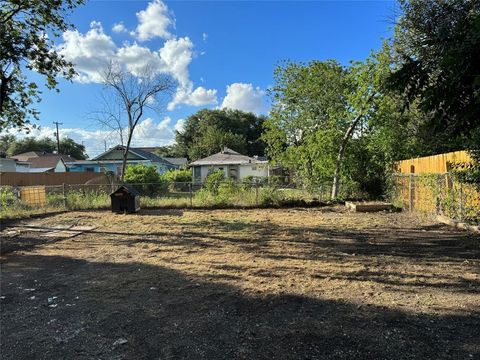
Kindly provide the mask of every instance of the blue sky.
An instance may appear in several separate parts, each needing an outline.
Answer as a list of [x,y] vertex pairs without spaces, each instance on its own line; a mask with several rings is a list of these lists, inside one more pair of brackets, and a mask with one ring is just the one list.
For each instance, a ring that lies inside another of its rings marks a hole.
[[104,149],[104,138],[109,146],[118,143],[118,139],[100,127],[92,118],[92,112],[100,109],[99,98],[102,91],[98,74],[102,63],[114,58],[134,73],[144,61],[152,61],[159,70],[173,76],[180,83],[173,99],[160,114],[149,113],[139,129],[133,145],[142,146],[164,145],[173,142],[174,129],[181,129],[182,119],[202,108],[228,107],[268,114],[269,104],[265,91],[272,83],[274,66],[283,60],[305,61],[335,59],[347,65],[350,60],[362,60],[374,49],[378,49],[383,39],[392,34],[392,20],[395,9],[395,1],[340,1],[293,2],[279,1],[214,1],[92,1],[74,11],[69,20],[78,28],[56,40],[61,52],[76,65],[80,77],[71,83],[60,81],[60,93],[45,91],[38,107],[41,113],[40,129],[31,133],[36,136],[53,136],[53,121],[63,122],[61,133],[85,144],[89,155],[94,156]]

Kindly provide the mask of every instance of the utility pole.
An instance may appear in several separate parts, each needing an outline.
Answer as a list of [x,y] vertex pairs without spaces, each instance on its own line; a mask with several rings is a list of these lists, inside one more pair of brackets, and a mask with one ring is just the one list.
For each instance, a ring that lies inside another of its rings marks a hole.
[[55,122],[53,122],[56,126],[56,131],[55,135],[56,133],[57,143],[57,153],[60,154],[60,149],[59,132],[59,125],[64,125],[61,123],[53,121]]
[[104,141],[104,147],[105,153],[107,150],[107,143],[105,139]]

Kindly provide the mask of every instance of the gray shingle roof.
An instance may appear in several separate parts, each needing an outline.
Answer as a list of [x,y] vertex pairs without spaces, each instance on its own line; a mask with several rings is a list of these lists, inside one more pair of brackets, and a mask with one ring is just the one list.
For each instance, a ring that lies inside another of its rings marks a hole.
[[163,159],[177,166],[186,166],[186,165],[188,162],[187,158],[181,158],[183,157],[178,158],[168,157],[163,157]]
[[[155,154],[144,150],[140,148],[130,147],[129,150],[130,152],[135,154],[139,156],[145,160],[150,160],[151,162],[165,164],[163,165],[175,167],[175,165],[171,163],[167,160],[163,158],[158,156]],[[101,154],[91,159],[92,160],[97,160],[102,158],[103,156],[111,151],[116,150],[123,150],[124,146],[120,145],[118,145]]]
[[191,163],[190,166],[213,165],[225,165],[230,164],[234,165],[241,164],[254,164],[265,163],[268,161],[263,161],[256,158],[250,157],[239,153],[226,147],[220,152],[212,155],[202,159],[200,159]]

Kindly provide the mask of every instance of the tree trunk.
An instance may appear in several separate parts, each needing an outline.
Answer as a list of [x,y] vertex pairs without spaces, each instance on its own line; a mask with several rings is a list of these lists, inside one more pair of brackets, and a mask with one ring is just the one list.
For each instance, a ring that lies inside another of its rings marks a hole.
[[331,196],[331,200],[335,200],[338,195],[340,185],[339,180],[341,168],[342,163],[347,145],[356,127],[370,103],[374,99],[375,93],[369,95],[360,111],[356,117],[355,117],[345,133],[340,145],[339,151],[337,155],[333,180]]
[[133,131],[130,131],[129,134],[126,146],[125,146],[123,155],[122,164],[121,181],[123,184],[126,167],[130,145],[133,133]]
[[9,80],[10,79],[2,75],[0,81],[1,81],[0,88],[0,116],[3,112],[4,106],[7,94],[7,84]]
[[352,135],[354,130],[360,119],[362,115],[358,115],[352,122],[346,132],[341,142],[335,165],[335,170],[333,180],[331,196],[331,200],[335,200],[337,198],[339,190],[339,178],[340,174],[341,166],[345,153],[348,142]]

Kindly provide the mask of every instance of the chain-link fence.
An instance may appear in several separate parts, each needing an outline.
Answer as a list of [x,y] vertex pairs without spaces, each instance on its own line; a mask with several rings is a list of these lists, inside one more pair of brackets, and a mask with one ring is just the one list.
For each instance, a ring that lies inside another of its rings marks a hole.
[[392,200],[394,204],[404,209],[411,211],[417,211],[432,215],[444,215],[452,219],[476,224],[480,224],[480,193],[478,189],[478,184],[466,184],[461,182],[448,172],[444,174],[395,174],[392,179]]
[[[209,208],[232,207],[266,207],[289,206],[317,206],[330,200],[331,183],[324,183],[312,188],[307,188],[297,184],[280,184],[253,182],[236,182],[228,180],[211,185],[201,184],[197,185],[189,182],[167,182],[128,184],[137,190],[140,194],[140,204],[142,208]],[[93,184],[79,184],[75,185],[67,184],[52,186],[0,187],[1,217],[6,218],[38,213],[68,210],[109,209],[111,205],[110,194],[118,188],[121,184],[114,183],[97,185]],[[359,196],[355,189],[340,186],[340,198],[354,198]]]

